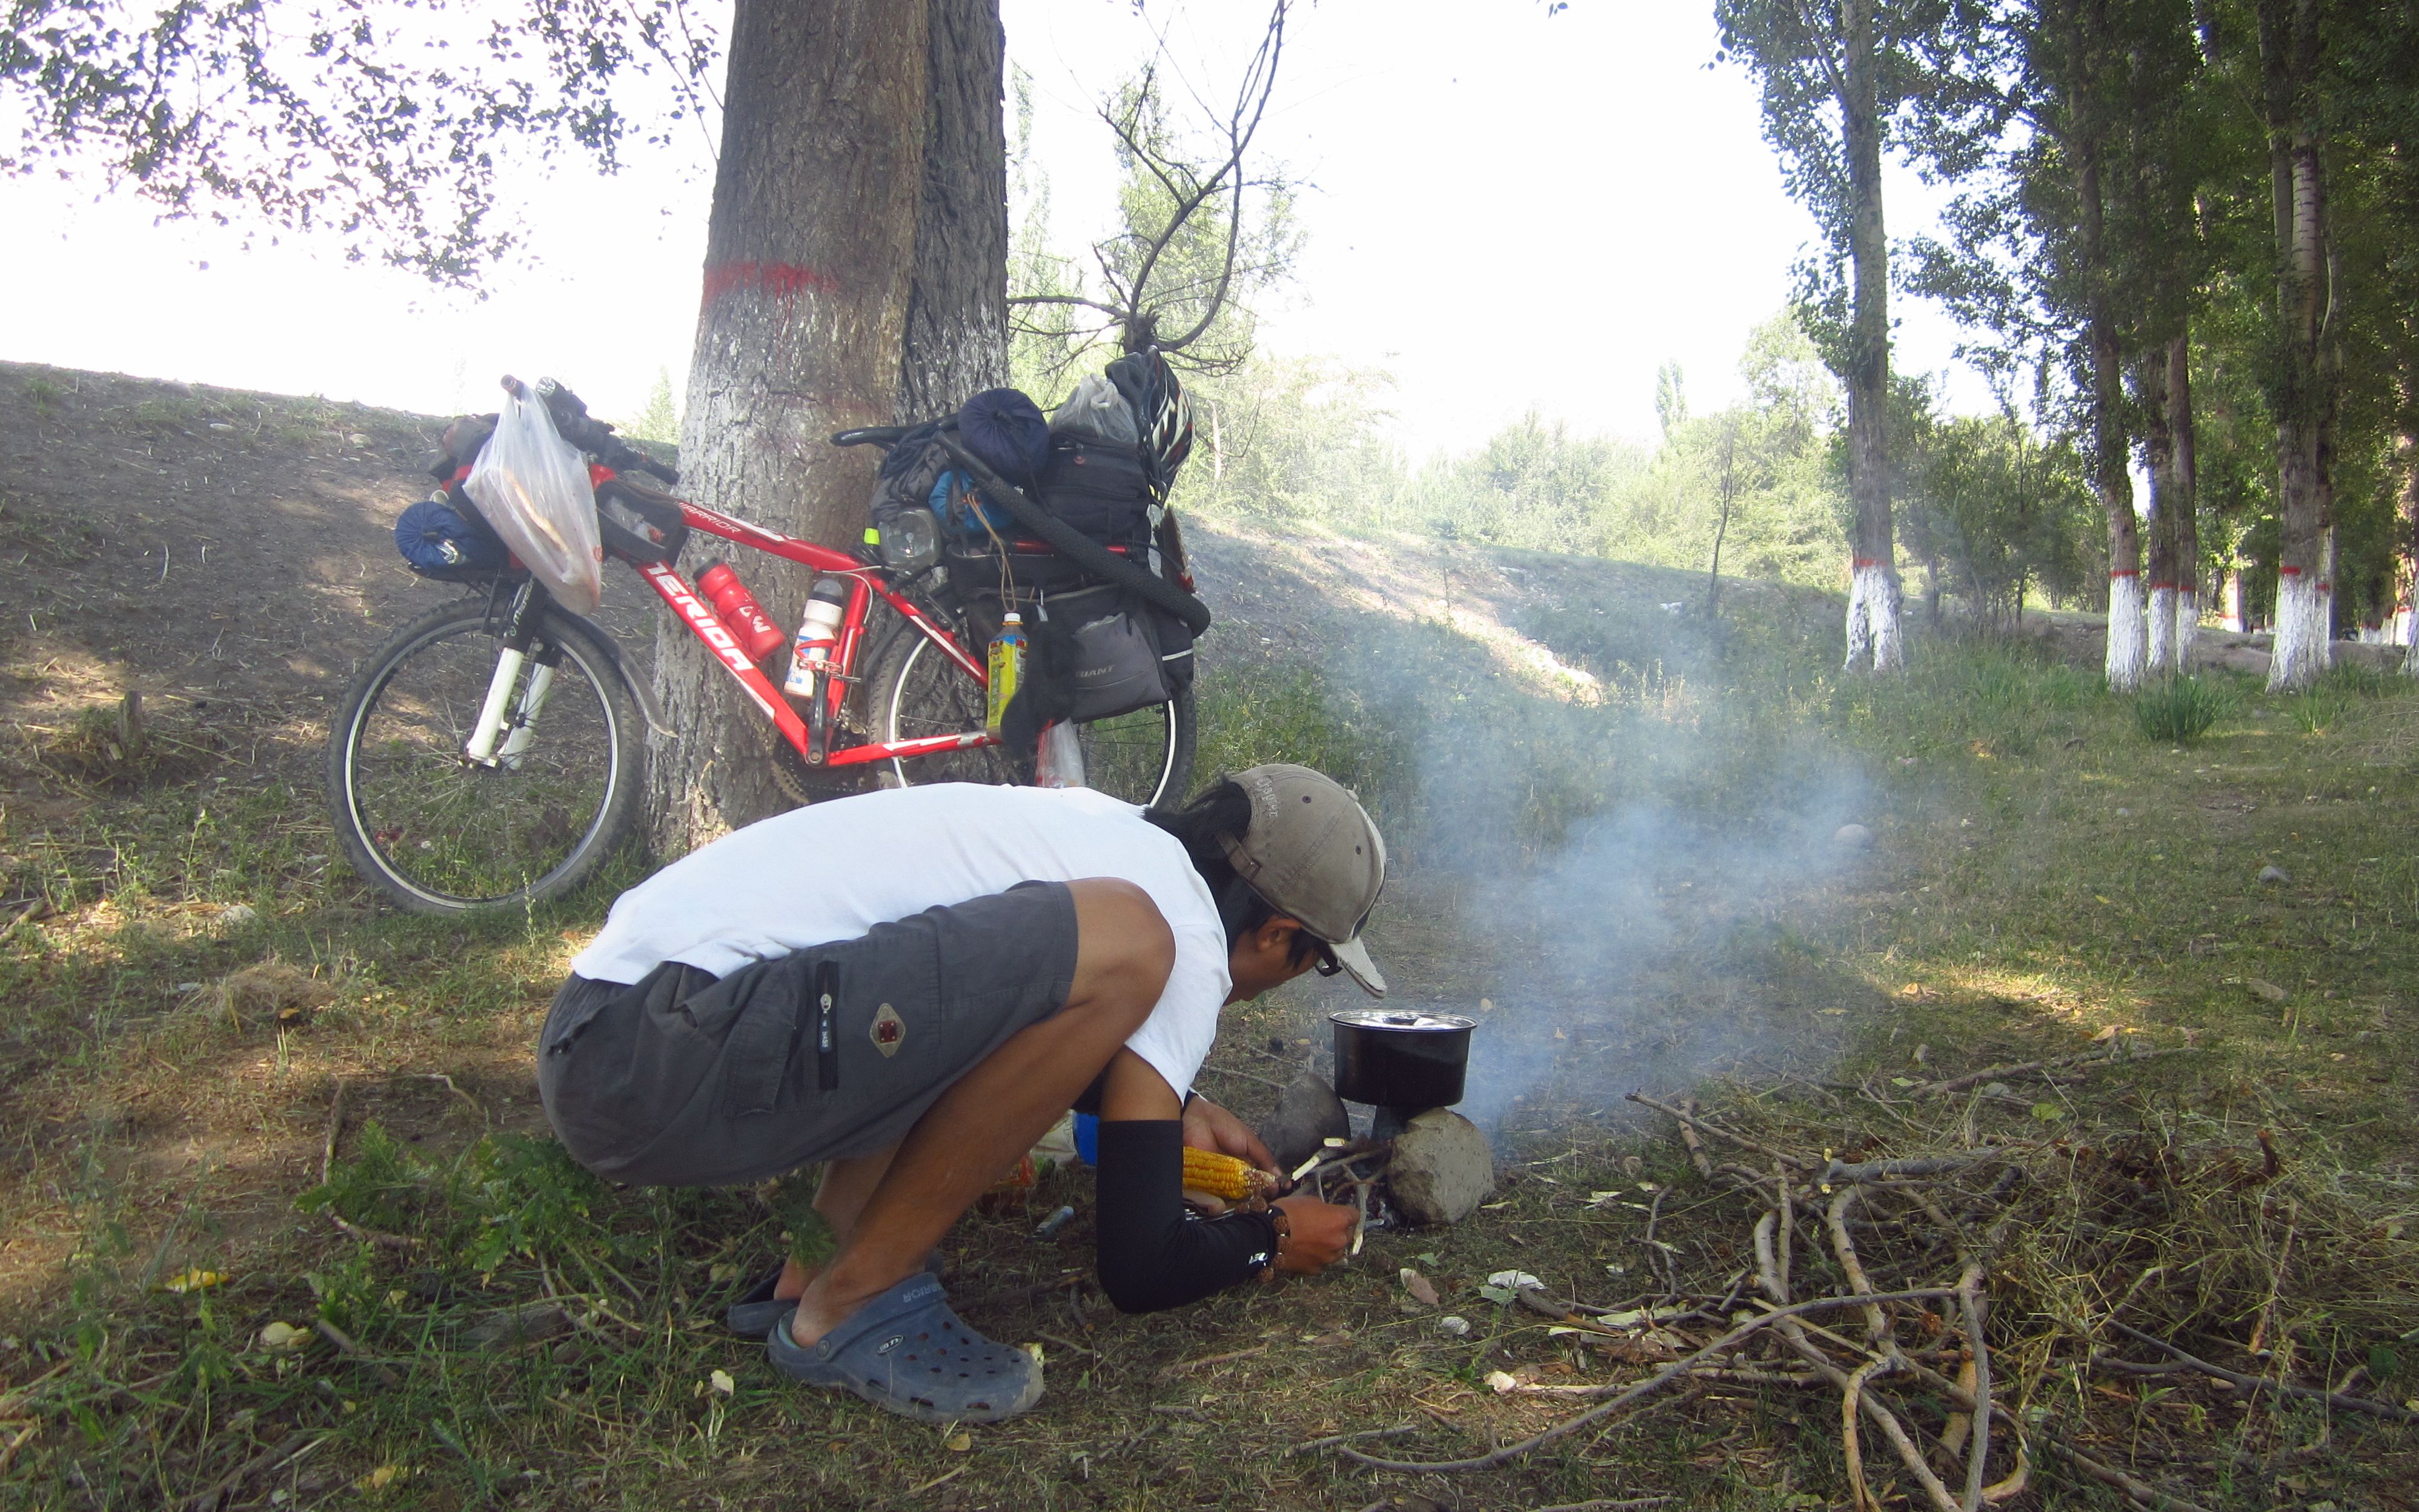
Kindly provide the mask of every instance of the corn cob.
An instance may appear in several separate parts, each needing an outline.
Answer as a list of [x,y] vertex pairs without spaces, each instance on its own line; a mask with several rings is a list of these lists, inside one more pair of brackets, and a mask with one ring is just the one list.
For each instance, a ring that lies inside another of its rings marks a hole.
[[1182,1185],[1187,1190],[1202,1192],[1230,1201],[1240,1201],[1269,1191],[1271,1178],[1237,1157],[1188,1147],[1182,1149]]

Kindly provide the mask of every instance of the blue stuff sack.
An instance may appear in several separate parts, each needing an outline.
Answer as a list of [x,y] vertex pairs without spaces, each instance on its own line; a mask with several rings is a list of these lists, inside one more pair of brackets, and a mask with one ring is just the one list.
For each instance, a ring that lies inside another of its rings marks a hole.
[[1003,539],[1014,539],[1019,529],[1012,515],[982,495],[965,473],[950,469],[936,477],[927,502],[939,520],[945,533],[968,542],[988,542],[994,532]]
[[1048,422],[1036,403],[1023,392],[1012,388],[994,388],[977,393],[966,401],[956,417],[959,440],[967,452],[1014,485],[1031,486],[1049,454],[1050,435]]
[[460,507],[446,496],[437,496],[411,504],[398,518],[394,532],[397,549],[412,571],[424,577],[456,581],[500,573],[509,566],[509,554],[501,540],[474,509]]

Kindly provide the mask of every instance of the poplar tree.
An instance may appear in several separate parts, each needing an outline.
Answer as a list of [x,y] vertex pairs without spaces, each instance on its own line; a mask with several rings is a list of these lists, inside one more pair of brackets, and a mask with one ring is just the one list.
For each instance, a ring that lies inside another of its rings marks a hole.
[[1823,235],[1822,250],[1799,266],[1801,316],[1847,391],[1849,482],[1855,515],[1845,664],[1883,671],[1902,667],[1901,594],[1893,538],[1887,416],[1889,398],[1889,262],[1881,171],[1885,151],[1894,145],[1918,150],[1952,140],[1975,103],[1945,66],[1964,8],[1955,0],[1716,0],[1721,60],[1738,59],[1760,80],[1764,135],[1780,158],[1788,191],[1812,213]]

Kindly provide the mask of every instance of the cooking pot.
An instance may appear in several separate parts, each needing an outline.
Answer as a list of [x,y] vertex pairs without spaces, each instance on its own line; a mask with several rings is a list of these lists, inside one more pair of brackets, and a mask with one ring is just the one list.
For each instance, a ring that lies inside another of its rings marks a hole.
[[1332,1013],[1335,1058],[1335,1091],[1341,1099],[1384,1107],[1417,1110],[1452,1105],[1462,1098],[1473,1018],[1400,1009],[1364,1008]]

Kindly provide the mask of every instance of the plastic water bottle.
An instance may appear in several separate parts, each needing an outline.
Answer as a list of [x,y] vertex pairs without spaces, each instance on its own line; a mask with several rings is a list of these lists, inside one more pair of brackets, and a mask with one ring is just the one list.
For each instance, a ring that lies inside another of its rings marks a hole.
[[816,691],[816,675],[837,647],[840,625],[852,593],[848,580],[836,575],[819,578],[813,585],[793,648],[793,657],[784,684],[784,691],[799,699],[812,699]]
[[787,640],[764,612],[759,603],[730,566],[718,561],[709,564],[696,581],[723,623],[753,661],[761,662]]
[[1006,612],[1000,632],[988,643],[988,690],[986,705],[986,732],[994,737],[1000,733],[1005,712],[1021,682],[1028,642],[1022,627],[1022,615],[1015,611]]

